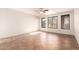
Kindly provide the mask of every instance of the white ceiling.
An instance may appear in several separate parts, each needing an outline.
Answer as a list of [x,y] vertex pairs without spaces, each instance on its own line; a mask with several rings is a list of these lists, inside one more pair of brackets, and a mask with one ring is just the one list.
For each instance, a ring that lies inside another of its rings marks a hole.
[[49,11],[48,10],[47,15],[53,14],[63,12],[69,11],[74,9],[72,8],[50,8],[48,9]]
[[[40,16],[40,11],[39,13],[40,8],[12,8],[12,9],[22,12],[33,15],[38,16]],[[73,8],[45,8],[43,9],[48,9],[50,11],[46,12],[49,14],[53,14],[57,13],[62,12],[73,10]]]
[[11,8],[14,10],[19,11],[24,13],[33,15],[38,16],[39,14],[38,10],[39,11],[37,8]]

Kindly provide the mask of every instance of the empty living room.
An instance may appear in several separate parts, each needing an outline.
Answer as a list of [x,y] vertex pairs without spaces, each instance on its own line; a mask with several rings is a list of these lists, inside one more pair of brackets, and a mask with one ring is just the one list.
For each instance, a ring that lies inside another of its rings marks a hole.
[[78,50],[79,48],[79,8],[0,8],[0,50]]

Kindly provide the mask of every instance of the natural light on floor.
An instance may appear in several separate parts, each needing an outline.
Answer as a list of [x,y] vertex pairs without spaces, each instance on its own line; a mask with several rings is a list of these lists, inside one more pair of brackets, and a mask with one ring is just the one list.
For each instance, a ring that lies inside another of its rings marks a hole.
[[28,33],[31,35],[34,35],[42,32],[39,31],[37,32]]

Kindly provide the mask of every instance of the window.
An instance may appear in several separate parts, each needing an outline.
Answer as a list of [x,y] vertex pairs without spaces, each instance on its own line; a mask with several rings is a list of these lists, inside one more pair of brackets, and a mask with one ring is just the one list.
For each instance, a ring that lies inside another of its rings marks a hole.
[[58,16],[54,16],[52,17],[48,17],[48,28],[50,28],[57,29],[58,27]]
[[41,28],[46,28],[46,20],[43,16],[43,18],[41,18]]
[[52,28],[53,26],[53,22],[52,17],[48,17],[48,28]]
[[68,14],[66,15],[62,15],[61,18],[61,29],[70,29],[70,15]]

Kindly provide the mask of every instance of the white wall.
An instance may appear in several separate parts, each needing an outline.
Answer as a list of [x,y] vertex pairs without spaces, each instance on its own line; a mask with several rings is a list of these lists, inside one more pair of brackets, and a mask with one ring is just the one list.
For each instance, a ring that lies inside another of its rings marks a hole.
[[75,34],[74,34],[77,40],[77,41],[79,45],[79,7],[78,9],[74,9],[74,24],[75,28],[74,26],[75,30]]
[[[65,12],[64,12],[51,15],[47,16],[46,17],[47,20],[47,17],[54,16],[58,16],[58,29],[50,29],[46,27],[47,28],[41,28],[41,23],[40,26],[40,30],[45,31],[58,33],[66,34],[73,35],[74,33],[74,14],[73,10]],[[66,14],[70,14],[70,30],[67,30],[61,29],[61,15],[65,15]],[[47,25],[46,24],[46,26],[47,26]]]
[[21,12],[8,9],[4,8],[6,9],[2,8],[0,8],[0,38],[2,38],[15,35],[26,33],[38,30],[38,19],[40,19],[32,15],[25,14]]

